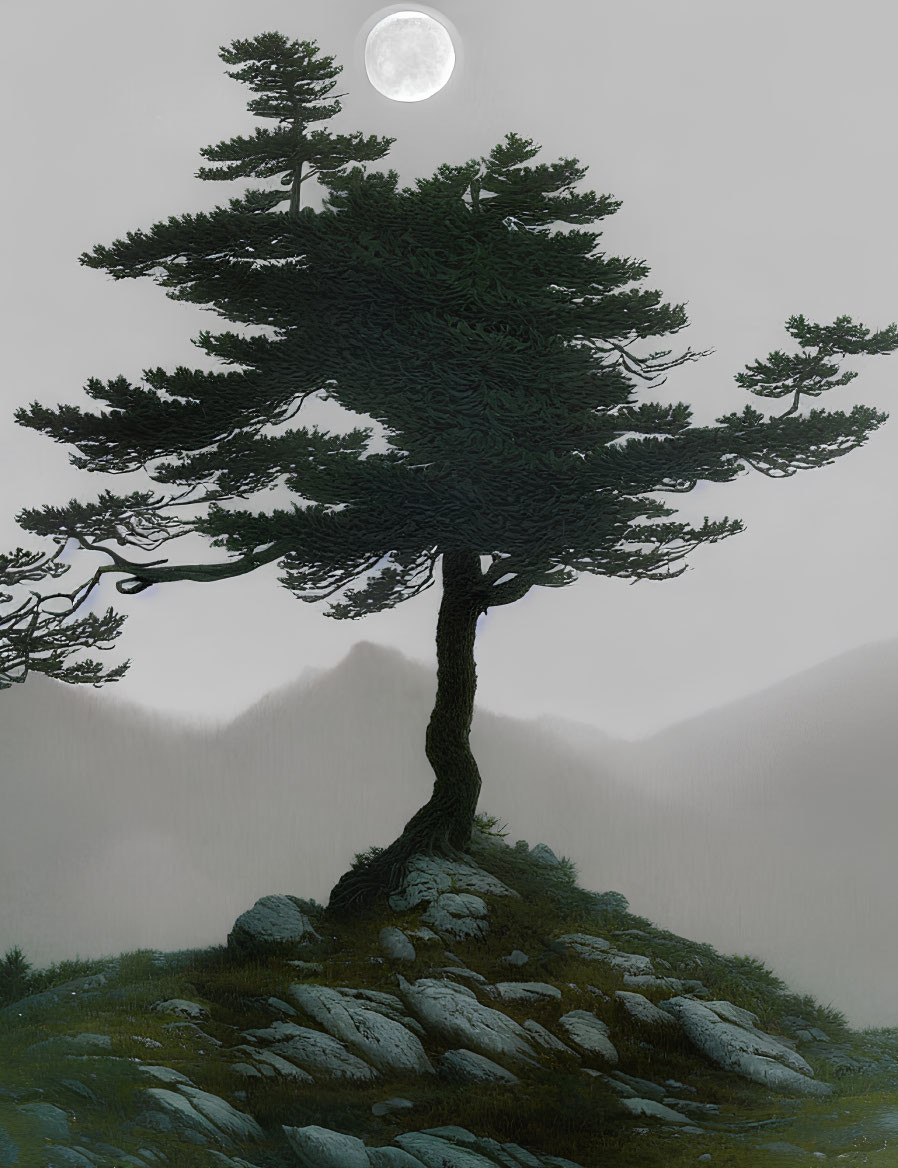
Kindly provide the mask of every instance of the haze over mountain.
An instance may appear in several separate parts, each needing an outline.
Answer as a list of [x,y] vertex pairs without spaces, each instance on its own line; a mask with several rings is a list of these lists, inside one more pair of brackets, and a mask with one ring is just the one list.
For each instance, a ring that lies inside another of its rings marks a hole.
[[[126,705],[104,706],[92,688],[67,686],[38,675],[0,694],[4,770],[0,782],[0,953],[17,944],[35,965],[141,947],[175,949],[222,943],[236,916],[264,894],[286,892],[323,901],[357,851],[389,843],[430,794],[433,778],[423,747],[435,691],[434,673],[397,652],[363,642],[331,671],[315,671],[264,698],[227,726],[195,728]],[[898,727],[893,708],[898,686],[898,640],[852,651],[751,697],[711,711],[639,742],[618,741],[590,727],[552,717],[527,722],[476,708],[470,741],[483,778],[480,808],[508,825],[509,841],[543,842],[577,863],[583,887],[623,892],[634,911],[671,930],[732,953],[757,955],[792,987],[841,1008],[852,1025],[898,1025],[898,902],[894,896],[898,788],[894,776]]]

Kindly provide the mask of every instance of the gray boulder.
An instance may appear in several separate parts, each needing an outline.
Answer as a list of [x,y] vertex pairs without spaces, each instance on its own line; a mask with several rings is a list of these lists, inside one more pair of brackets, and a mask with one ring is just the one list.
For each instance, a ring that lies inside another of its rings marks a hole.
[[543,982],[496,982],[493,988],[501,999],[509,1001],[535,1001],[551,999],[560,1000],[562,991],[557,987]]
[[378,939],[381,947],[386,955],[395,960],[414,961],[416,956],[415,948],[405,933],[401,930],[393,926],[386,926],[379,931]]
[[380,1077],[378,1071],[356,1055],[350,1052],[343,1043],[330,1035],[289,1022],[277,1021],[267,1028],[244,1031],[244,1036],[270,1043],[269,1049],[311,1074],[316,1081],[319,1077],[334,1080],[374,1081]]
[[282,1128],[296,1156],[299,1168],[370,1168],[369,1154],[362,1140],[315,1125],[303,1127],[290,1127],[283,1124]]
[[366,1006],[364,1002],[343,996],[337,990],[326,987],[294,984],[290,988],[290,995],[303,1012],[320,1024],[330,1034],[385,1074],[436,1074],[418,1037],[402,1024]]
[[673,1031],[677,1029],[676,1022],[670,1014],[658,1008],[642,994],[624,991],[616,991],[614,996],[624,1007],[632,1018],[641,1024],[663,1030]]
[[654,1100],[635,1097],[627,1097],[620,1100],[621,1106],[632,1114],[637,1115],[647,1115],[664,1120],[669,1123],[680,1124],[689,1124],[690,1120],[680,1113]]
[[441,1077],[451,1082],[503,1082],[514,1085],[520,1082],[517,1076],[492,1060],[476,1052],[463,1048],[447,1051],[438,1058]]
[[308,918],[289,895],[264,895],[251,908],[238,917],[226,941],[230,948],[251,949],[267,944],[288,942],[313,943],[322,940]]
[[563,935],[557,939],[559,943],[566,945],[579,956],[589,960],[599,961],[613,968],[624,975],[652,975],[654,971],[651,958],[643,955],[622,952],[614,948],[606,939],[581,933]]
[[420,919],[442,936],[458,940],[474,937],[483,938],[488,931],[487,914],[487,907],[483,899],[472,893],[445,892],[437,896]]
[[553,851],[545,843],[538,843],[530,850],[529,854],[531,858],[539,862],[555,867],[560,867],[560,861]]
[[617,1064],[619,1060],[618,1053],[610,1039],[610,1031],[608,1025],[589,1011],[583,1010],[574,1010],[568,1012],[559,1019],[559,1023],[566,1031],[573,1042],[590,1053],[598,1054],[611,1064]]
[[164,1131],[178,1131],[189,1137],[193,1136],[192,1142],[204,1144],[210,1139],[226,1146],[231,1146],[231,1140],[181,1093],[163,1088],[147,1088],[141,1093],[147,1105],[146,1110],[137,1116],[137,1122],[153,1129]]
[[47,1103],[28,1103],[18,1105],[16,1111],[22,1116],[30,1120],[35,1130],[40,1136],[51,1139],[68,1140],[70,1136],[70,1130],[66,1111],[57,1106]]
[[401,892],[389,897],[389,905],[395,912],[402,912],[424,902],[433,902],[441,892],[455,891],[519,897],[518,893],[472,862],[446,860],[441,858],[420,855],[412,857],[409,863]]
[[473,992],[465,986],[434,979],[419,979],[412,985],[398,974],[399,991],[408,1009],[429,1031],[449,1043],[460,1044],[481,1054],[535,1062],[536,1054],[524,1029],[506,1015],[480,1003]]
[[727,1002],[701,1002],[682,997],[674,997],[663,1002],[659,1005],[678,1020],[685,1034],[704,1055],[721,1067],[778,1090],[803,1094],[828,1095],[834,1089],[829,1085],[813,1079],[813,1068],[799,1055],[778,1039],[757,1029],[754,1024],[757,1020],[756,1016]]

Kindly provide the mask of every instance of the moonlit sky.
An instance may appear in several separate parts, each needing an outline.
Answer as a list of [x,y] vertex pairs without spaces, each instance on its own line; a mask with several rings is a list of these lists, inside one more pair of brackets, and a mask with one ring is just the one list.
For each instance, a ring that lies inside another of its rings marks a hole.
[[442,24],[427,14],[403,11],[389,14],[375,25],[366,39],[364,60],[367,74],[376,90],[394,100],[415,101],[430,97],[445,85],[454,67],[454,52],[451,36]]
[[[784,320],[797,312],[823,324],[843,313],[875,330],[898,318],[898,245],[894,228],[897,12],[876,0],[847,6],[815,0],[767,0],[744,6],[705,0],[632,0],[624,5],[554,0],[548,38],[544,5],[516,0],[447,0],[436,10],[454,36],[457,61],[448,85],[428,101],[392,102],[374,89],[364,73],[364,40],[377,19],[410,4],[379,7],[366,0],[128,0],[83,0],[77,5],[35,0],[3,7],[0,81],[5,180],[0,189],[4,377],[0,429],[0,550],[53,548],[14,523],[19,509],[164,487],[143,474],[91,475],[68,464],[74,449],[14,423],[13,411],[34,401],[100,410],[81,388],[90,377],[139,379],[145,367],[222,368],[190,342],[202,328],[242,330],[206,309],[169,300],[150,278],[122,281],[78,265],[78,254],[170,217],[210,210],[262,181],[202,182],[200,148],[273,123],[247,113],[252,90],[226,76],[218,46],[274,29],[295,40],[313,39],[344,68],[334,93],[347,93],[329,129],[397,137],[378,169],[396,168],[404,186],[448,163],[484,155],[511,130],[542,144],[538,163],[573,155],[590,168],[582,187],[623,199],[621,210],[601,225],[606,252],[646,260],[652,271],[642,284],[687,307],[690,328],[635,349],[716,350],[639,399],[689,402],[697,425],[750,404],[769,415],[787,408],[739,389],[733,375],[776,348],[795,351]],[[861,644],[898,636],[895,598],[898,424],[893,417],[859,449],[827,467],[777,482],[751,470],[730,484],[703,484],[689,494],[658,496],[687,520],[742,518],[747,531],[691,554],[692,570],[670,582],[629,582],[586,575],[565,589],[540,589],[481,618],[477,637],[478,706],[518,717],[563,716],[633,739],[755,691]],[[133,658],[124,680],[95,692],[107,703],[134,703],[198,723],[225,721],[310,669],[330,668],[360,640],[379,642],[433,666],[440,583],[416,599],[360,621],[334,621],[281,587],[275,563],[227,582],[162,584],[131,598],[117,593],[108,575],[83,612],[113,609],[129,617],[110,652],[92,651],[106,668]],[[896,357],[845,360],[861,376],[809,404],[848,411],[857,402],[893,410]],[[227,559],[198,535],[165,544],[155,553],[124,549],[132,558],[187,563]],[[332,403],[306,402],[291,426],[319,423],[341,432],[365,423]],[[72,588],[108,559],[68,545],[69,574],[43,592]],[[282,488],[225,507],[288,507],[292,496]],[[321,189],[303,184],[303,205],[321,206]]]

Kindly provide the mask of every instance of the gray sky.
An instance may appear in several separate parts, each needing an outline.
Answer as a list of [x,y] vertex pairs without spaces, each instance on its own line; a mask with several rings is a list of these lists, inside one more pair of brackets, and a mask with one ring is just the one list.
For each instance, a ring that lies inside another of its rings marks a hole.
[[[4,6],[0,105],[6,179],[0,188],[4,378],[0,416],[0,550],[52,546],[18,527],[13,517],[21,508],[93,499],[102,491],[166,490],[144,475],[89,475],[68,465],[69,448],[14,423],[13,411],[34,401],[100,409],[82,389],[89,377],[140,379],[144,367],[218,367],[189,341],[201,330],[239,329],[210,311],[170,301],[150,278],[119,282],[77,264],[78,254],[167,218],[220,206],[252,184],[198,181],[199,149],[262,125],[245,108],[253,92],[225,75],[218,46],[274,29],[293,39],[314,39],[344,67],[336,93],[348,92],[332,130],[397,137],[381,168],[397,168],[404,183],[488,151],[512,129],[544,146],[539,162],[574,155],[590,168],[583,186],[624,200],[621,210],[604,223],[603,248],[650,264],[646,286],[687,307],[691,328],[638,349],[716,349],[712,356],[677,370],[640,400],[689,402],[697,425],[750,404],[768,414],[784,410],[737,387],[732,376],[776,348],[794,349],[783,324],[795,312],[823,324],[844,313],[876,330],[898,318],[893,122],[898,86],[893,60],[898,14],[891,5],[861,0],[850,8],[821,0],[762,1],[748,6],[696,0],[596,4],[555,0],[550,9],[517,0],[447,0],[441,5],[373,5],[367,0],[189,0],[84,0],[76,6],[35,0]],[[637,737],[754,691],[858,645],[898,637],[894,590],[898,501],[889,485],[898,449],[898,426],[892,418],[863,447],[828,467],[776,482],[752,471],[730,484],[703,485],[688,495],[660,495],[687,520],[742,518],[748,530],[691,555],[692,571],[667,583],[630,583],[585,574],[567,589],[541,589],[480,619],[476,651],[479,706],[522,718],[548,713],[589,722],[616,736]],[[433,664],[440,585],[390,611],[357,621],[333,621],[277,584],[276,564],[247,576],[214,584],[180,583],[122,597],[106,579],[90,609],[128,614],[113,651],[95,653],[106,669],[131,656],[127,677],[98,694],[199,721],[228,719],[310,668],[331,667],[360,639],[394,646],[410,657]],[[370,85],[363,68],[364,39],[375,18],[407,6],[445,16],[456,39],[457,69],[444,91],[421,103],[390,102]],[[847,411],[857,402],[893,409],[894,357],[847,361],[861,376],[812,404]],[[332,404],[306,403],[293,423],[345,431],[363,423]],[[225,559],[200,536],[160,548],[173,564]],[[63,587],[72,588],[108,557],[70,551]],[[290,505],[284,490],[233,505],[267,510]]]

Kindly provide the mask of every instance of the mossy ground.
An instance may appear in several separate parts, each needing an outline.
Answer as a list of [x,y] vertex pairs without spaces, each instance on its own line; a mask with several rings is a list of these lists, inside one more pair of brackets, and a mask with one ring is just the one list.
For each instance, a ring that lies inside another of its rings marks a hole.
[[[476,862],[520,893],[520,897],[487,896],[490,929],[486,939],[453,943],[452,952],[489,981],[544,980],[562,989],[561,1000],[494,1003],[519,1023],[531,1018],[561,1035],[558,1018],[571,1009],[589,1009],[610,1025],[622,1072],[661,1084],[669,1078],[695,1087],[697,1101],[719,1104],[719,1115],[700,1118],[701,1136],[665,1128],[659,1120],[626,1114],[613,1091],[578,1068],[611,1069],[598,1057],[553,1064],[546,1056],[521,1085],[448,1085],[444,1082],[381,1076],[375,1084],[302,1085],[279,1079],[240,1080],[221,1053],[242,1042],[239,1031],[271,1025],[270,996],[290,1001],[289,986],[297,982],[396,991],[392,964],[368,959],[381,952],[377,936],[384,923],[415,926],[416,911],[393,914],[382,897],[363,919],[335,924],[323,912],[314,923],[323,940],[314,946],[275,946],[264,958],[240,956],[221,946],[202,951],[176,972],[157,969],[148,950],[123,955],[103,998],[62,1002],[33,1016],[0,1017],[3,1086],[46,1089],[43,1098],[67,1109],[74,1144],[86,1137],[134,1152],[147,1142],[159,1147],[181,1168],[209,1168],[208,1153],[171,1134],[145,1129],[122,1135],[122,1125],[142,1108],[135,1091],[164,1084],[136,1069],[137,1060],[173,1067],[199,1087],[252,1114],[270,1137],[244,1154],[261,1168],[280,1168],[295,1161],[285,1149],[281,1126],[322,1125],[382,1146],[405,1131],[457,1124],[481,1136],[568,1158],[588,1168],[681,1168],[708,1151],[716,1167],[739,1168],[806,1162],[806,1158],[757,1151],[759,1140],[794,1142],[847,1164],[894,1168],[897,1155],[871,1123],[877,1111],[895,1107],[895,1075],[841,1074],[800,1047],[819,1079],[836,1088],[827,1099],[784,1097],[722,1070],[700,1057],[683,1036],[647,1034],[613,997],[623,978],[600,963],[556,953],[548,942],[567,932],[597,932],[627,951],[651,956],[661,973],[702,980],[714,999],[726,999],[757,1014],[763,1031],[784,1035],[783,1015],[799,1015],[854,1052],[862,1053],[872,1038],[898,1045],[896,1032],[851,1031],[837,1010],[785,992],[783,984],[755,958],[719,955],[712,947],[677,937],[626,911],[596,916],[569,860],[552,869],[478,832],[470,850]],[[26,1047],[56,1034],[108,1033],[114,1059],[101,1055],[74,1063],[54,1054],[39,1061],[23,1057]],[[189,1025],[171,1026],[178,1019],[149,1011],[153,1002],[173,997],[190,999],[209,1009],[201,1030],[222,1044],[214,1047]],[[30,978],[29,993],[102,969],[104,961],[65,962]],[[21,1147],[34,1146],[33,1128],[10,1100],[0,1100],[0,1124]],[[416,959],[401,969],[410,982],[443,963],[440,943],[416,941]],[[371,1104],[396,1095],[412,1099],[415,1109],[376,1117]],[[103,1101],[94,1106],[60,1083],[61,1079],[79,1079]],[[531,955],[528,965],[516,968],[500,960],[516,947]],[[324,972],[305,974],[288,961],[320,961]],[[649,988],[641,992],[656,1003],[670,993]],[[443,1047],[423,1040],[432,1062]],[[588,984],[608,995],[608,1002],[585,988]],[[614,937],[627,929],[647,934]]]

